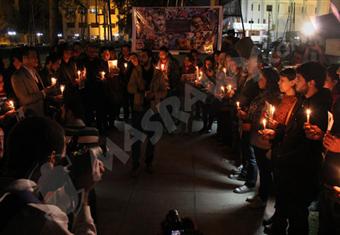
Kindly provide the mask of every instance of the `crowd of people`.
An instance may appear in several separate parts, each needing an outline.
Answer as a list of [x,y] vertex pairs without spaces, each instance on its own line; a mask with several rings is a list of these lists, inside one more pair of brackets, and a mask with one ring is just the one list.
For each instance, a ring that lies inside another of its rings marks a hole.
[[[164,122],[158,105],[167,98],[174,97],[181,101],[181,110],[184,110],[187,86],[205,94],[204,99],[194,103],[189,111],[185,110],[190,117],[185,124],[176,119],[177,133],[192,135],[211,133],[216,122],[215,140],[232,148],[237,164],[235,170],[229,177],[235,180],[244,181],[244,185],[234,189],[235,193],[241,194],[256,191],[257,179],[259,175],[259,186],[255,196],[247,198],[250,208],[263,209],[271,196],[275,195],[275,213],[270,219],[264,220],[265,232],[269,234],[308,234],[308,222],[309,206],[316,201],[319,214],[319,235],[340,234],[339,220],[340,212],[340,68],[338,64],[327,65],[324,59],[317,61],[308,61],[308,57],[290,57],[286,65],[277,50],[268,59],[256,48],[246,57],[233,45],[203,58],[196,50],[184,55],[182,64],[163,46],[156,57],[149,49],[143,49],[139,53],[131,52],[129,45],[121,45],[119,55],[113,47],[100,47],[95,44],[65,43],[52,48],[45,60],[45,66],[41,68],[38,50],[32,47],[18,48],[13,49],[9,67],[0,67],[0,123],[2,130],[1,166],[4,170],[2,183],[3,196],[0,200],[0,209],[9,213],[2,213],[0,230],[6,234],[13,234],[13,230],[32,229],[32,233],[69,234],[95,234],[95,201],[94,184],[99,181],[104,170],[103,164],[95,155],[93,149],[101,145],[100,137],[112,132],[118,132],[117,121],[124,121],[147,136],[145,159],[146,172],[152,174],[154,170],[152,166],[156,143],[150,140],[154,134],[143,127],[143,119],[148,111],[152,110],[152,120]],[[132,146],[132,176],[137,177],[140,167],[142,141],[136,141]],[[54,177],[61,173],[61,178],[70,177],[52,187],[48,177]],[[24,218],[29,215],[38,217],[36,226],[29,226]],[[203,121],[203,128],[197,132],[193,124],[195,120]],[[84,191],[81,197],[75,192],[80,189]],[[78,155],[87,156],[80,161]],[[168,108],[169,113],[173,113],[174,109]]]

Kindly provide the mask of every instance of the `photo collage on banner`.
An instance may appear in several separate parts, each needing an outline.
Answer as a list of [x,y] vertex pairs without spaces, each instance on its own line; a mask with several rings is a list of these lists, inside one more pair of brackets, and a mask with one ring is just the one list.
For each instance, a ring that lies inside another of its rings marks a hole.
[[188,51],[192,49],[195,49],[202,53],[210,53],[219,48],[220,50],[222,33],[222,7],[216,6],[218,7],[167,7],[133,8],[133,50],[137,51],[147,47],[155,51],[159,50],[162,46],[166,46],[170,51]]

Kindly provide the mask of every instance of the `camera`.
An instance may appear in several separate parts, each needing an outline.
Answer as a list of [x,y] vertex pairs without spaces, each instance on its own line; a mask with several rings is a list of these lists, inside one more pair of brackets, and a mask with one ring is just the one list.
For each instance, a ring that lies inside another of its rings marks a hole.
[[192,220],[193,219],[191,219],[187,217],[181,218],[179,214],[178,210],[174,209],[171,209],[166,216],[165,220],[163,221],[161,225],[162,229],[162,234],[165,235],[202,235],[202,233],[201,233],[195,229],[195,226]]

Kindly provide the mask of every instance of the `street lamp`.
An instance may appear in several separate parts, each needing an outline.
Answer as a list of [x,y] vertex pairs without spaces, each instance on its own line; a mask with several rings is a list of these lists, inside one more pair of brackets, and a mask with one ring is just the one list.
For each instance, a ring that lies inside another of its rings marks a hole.
[[7,35],[8,34],[10,36],[16,36],[16,31],[8,31]]
[[62,33],[58,33],[57,36],[58,38],[62,38],[63,34],[62,36]]
[[44,33],[37,32],[36,35],[38,38],[44,35],[42,34]]
[[307,37],[311,37],[312,36],[317,32],[317,28],[315,24],[312,23],[314,22],[308,21],[310,22],[305,22],[303,25],[302,29],[302,33]]

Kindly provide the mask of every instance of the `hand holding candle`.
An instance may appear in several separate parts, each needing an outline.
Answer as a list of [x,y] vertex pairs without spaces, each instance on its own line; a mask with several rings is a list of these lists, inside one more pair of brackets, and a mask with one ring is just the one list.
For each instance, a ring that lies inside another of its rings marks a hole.
[[237,109],[240,109],[240,102],[238,101],[237,100],[236,105]]
[[54,86],[56,85],[57,81],[57,79],[53,77],[51,79],[51,85]]
[[165,71],[165,65],[163,64],[161,64],[161,71]]
[[225,68],[223,68],[224,75],[225,74],[227,73],[227,69]]
[[267,119],[264,118],[262,121],[264,131],[266,129],[267,125]]
[[63,85],[60,85],[60,90],[63,96],[63,94],[65,89],[65,85],[61,84]]
[[79,70],[77,72],[78,78],[80,81],[81,77],[81,71]]
[[273,119],[275,111],[275,106],[271,105],[270,106],[270,118]]
[[9,100],[9,108],[13,110],[15,109],[15,106],[13,101],[11,100]]
[[307,121],[306,121],[308,125],[310,122],[311,109],[307,109],[306,112]]
[[105,78],[105,72],[103,71],[99,74],[101,74],[101,80],[104,80]]
[[229,94],[232,90],[232,85],[229,84],[227,87],[227,90]]

